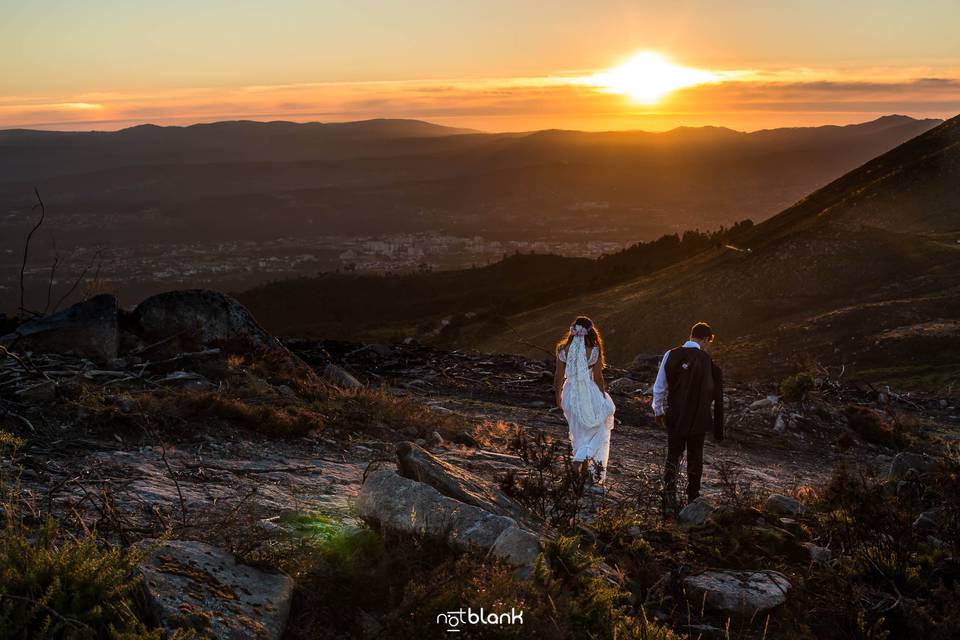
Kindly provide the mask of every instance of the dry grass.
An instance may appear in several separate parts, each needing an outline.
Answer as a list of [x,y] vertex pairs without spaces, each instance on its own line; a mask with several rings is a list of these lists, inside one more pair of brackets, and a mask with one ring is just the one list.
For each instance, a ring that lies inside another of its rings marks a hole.
[[79,414],[85,425],[122,432],[139,431],[147,426],[172,432],[181,427],[193,431],[205,428],[234,427],[274,437],[296,437],[325,430],[388,440],[427,438],[435,431],[447,439],[454,439],[472,426],[468,420],[455,414],[440,413],[418,400],[375,388],[343,389],[327,385],[312,374],[305,376],[298,366],[277,353],[266,357],[233,354],[228,357],[219,356],[196,363],[193,369],[215,385],[197,388],[158,387],[118,388],[80,382],[64,396],[67,402],[54,410],[64,410],[73,417]]
[[517,423],[508,423],[501,421],[483,421],[473,429],[472,434],[479,445],[486,449],[503,453],[512,451],[516,446],[523,432],[522,428]]
[[446,439],[452,439],[469,428],[470,424],[466,419],[456,415],[437,412],[416,399],[393,394],[381,389],[362,388],[358,389],[338,389],[333,391],[326,401],[329,428],[346,432],[358,432],[388,439],[428,437],[434,430]]
[[885,446],[900,448],[908,446],[911,442],[914,423],[908,420],[901,420],[871,408],[850,404],[844,410],[850,428],[864,441]]
[[[221,425],[243,429],[275,437],[294,437],[325,430],[348,434],[359,434],[388,440],[427,436],[436,430],[447,439],[466,429],[466,422],[456,417],[438,413],[420,403],[381,390],[361,389],[353,390],[327,389],[322,399],[309,400],[274,395],[246,397],[225,392],[170,390],[132,394],[131,398],[138,404],[138,413],[172,426],[213,427]],[[112,403],[101,409],[101,415],[120,416]]]
[[325,423],[325,417],[314,404],[276,398],[265,399],[259,402],[231,397],[215,392],[195,392],[175,391],[166,393],[146,393],[137,398],[141,410],[149,415],[175,418],[192,424],[201,423],[207,426],[215,426],[216,421],[222,421],[232,426],[280,437],[302,435],[314,429],[322,429]]

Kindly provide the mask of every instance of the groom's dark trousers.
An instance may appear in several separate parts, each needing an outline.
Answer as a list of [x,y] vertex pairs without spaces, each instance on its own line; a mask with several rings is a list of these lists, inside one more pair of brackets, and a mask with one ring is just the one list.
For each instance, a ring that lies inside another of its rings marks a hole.
[[664,490],[663,499],[665,512],[675,510],[676,504],[677,477],[681,459],[686,453],[687,461],[687,497],[691,501],[699,497],[703,467],[703,447],[706,433],[712,429],[716,440],[723,440],[723,388],[722,373],[706,351],[688,347],[680,347],[670,352],[665,365],[665,372],[667,380],[667,406],[665,418],[668,436],[664,475]]
[[667,452],[664,475],[664,485],[668,506],[674,506],[675,502],[677,477],[681,460],[686,452],[687,462],[687,494],[690,502],[699,496],[703,467],[703,448],[705,437],[705,433],[683,435],[668,433]]

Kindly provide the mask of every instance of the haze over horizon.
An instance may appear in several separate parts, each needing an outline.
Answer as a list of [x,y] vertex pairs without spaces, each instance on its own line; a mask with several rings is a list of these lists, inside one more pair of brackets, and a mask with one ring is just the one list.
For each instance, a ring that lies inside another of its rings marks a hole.
[[0,89],[0,127],[70,130],[115,130],[139,124],[177,125],[237,119],[339,122],[378,118],[409,118],[492,132],[550,129],[663,131],[680,126],[723,126],[743,131],[781,127],[864,122],[893,112],[919,118],[947,118],[960,111],[960,43],[950,27],[960,22],[960,4],[942,0],[915,3],[907,16],[896,2],[807,3],[797,8],[747,0],[722,7],[703,2],[683,2],[664,9],[611,0],[595,3],[491,2],[481,7],[426,1],[398,7],[368,2],[279,2],[270,4],[207,2],[201,8],[176,1],[157,8],[136,2],[118,6],[103,0],[67,4],[44,0],[22,5],[3,0],[0,52],[6,62]]

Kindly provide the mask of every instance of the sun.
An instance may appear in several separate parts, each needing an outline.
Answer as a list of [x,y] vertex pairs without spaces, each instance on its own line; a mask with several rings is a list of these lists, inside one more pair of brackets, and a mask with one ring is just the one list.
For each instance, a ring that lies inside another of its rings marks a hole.
[[595,74],[584,79],[584,84],[590,84],[605,92],[626,95],[638,103],[655,104],[672,91],[682,88],[717,81],[723,77],[719,73],[680,66],[670,62],[664,55],[651,51],[642,51],[635,54],[622,64],[607,71]]

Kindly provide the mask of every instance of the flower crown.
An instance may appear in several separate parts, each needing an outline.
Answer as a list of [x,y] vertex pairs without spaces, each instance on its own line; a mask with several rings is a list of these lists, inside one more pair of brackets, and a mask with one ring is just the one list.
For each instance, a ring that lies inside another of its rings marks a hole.
[[578,324],[573,324],[570,328],[570,333],[574,336],[578,336],[582,337],[588,335],[590,331],[588,328]]

